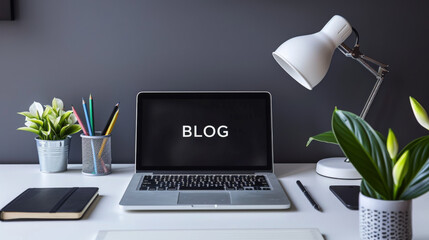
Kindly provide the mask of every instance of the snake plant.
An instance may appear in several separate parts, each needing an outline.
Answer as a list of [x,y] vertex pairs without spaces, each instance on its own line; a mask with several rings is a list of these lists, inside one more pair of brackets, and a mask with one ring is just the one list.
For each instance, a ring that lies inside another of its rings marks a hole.
[[63,140],[68,136],[78,132],[82,129],[78,124],[75,124],[77,120],[72,111],[63,111],[64,105],[62,100],[55,97],[52,101],[52,106],[49,105],[45,105],[45,109],[39,102],[33,102],[33,104],[29,107],[29,111],[19,112],[18,114],[25,116],[25,127],[21,127],[16,130],[20,130],[35,133],[42,140]]
[[[429,191],[429,135],[423,136],[412,141],[399,151],[398,143],[394,133],[390,128],[387,138],[372,128],[368,123],[358,116],[350,112],[335,109],[332,116],[332,120],[331,124],[332,130],[312,137],[307,141],[307,146],[314,140],[339,145],[342,151],[362,176],[361,189],[361,193],[372,198],[387,200],[407,200],[416,198]],[[415,117],[420,125],[429,130],[429,118],[426,111],[414,98],[410,97],[410,101]]]

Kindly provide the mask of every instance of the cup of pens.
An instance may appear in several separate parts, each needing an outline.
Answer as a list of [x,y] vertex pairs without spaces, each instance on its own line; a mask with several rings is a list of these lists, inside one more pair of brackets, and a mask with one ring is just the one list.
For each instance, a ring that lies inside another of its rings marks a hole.
[[92,175],[97,176],[111,174],[111,163],[112,159],[111,154],[111,134],[107,135],[101,135],[101,132],[98,132],[95,136],[90,136],[83,134],[80,135],[82,140],[82,173],[86,175]]
[[97,176],[107,175],[111,173],[111,165],[112,161],[111,152],[111,134],[119,113],[119,103],[116,104],[102,132],[96,132],[94,124],[94,102],[92,97],[90,94],[89,101],[89,111],[83,97],[82,100],[82,106],[87,125],[87,129],[85,126],[74,107],[72,105],[72,109],[76,118],[82,129],[83,134],[81,134],[82,144],[82,173],[86,175]]

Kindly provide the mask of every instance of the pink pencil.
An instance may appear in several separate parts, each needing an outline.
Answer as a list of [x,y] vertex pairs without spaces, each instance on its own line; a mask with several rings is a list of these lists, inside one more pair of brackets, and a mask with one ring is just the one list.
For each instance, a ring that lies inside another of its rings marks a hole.
[[89,135],[82,122],[80,118],[77,113],[77,112],[73,106],[72,105],[72,109],[75,116],[78,122],[81,127],[82,130],[85,135]]

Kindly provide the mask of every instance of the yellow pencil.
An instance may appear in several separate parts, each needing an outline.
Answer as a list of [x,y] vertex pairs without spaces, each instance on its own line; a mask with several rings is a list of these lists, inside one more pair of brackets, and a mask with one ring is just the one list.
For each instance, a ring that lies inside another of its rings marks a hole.
[[106,133],[106,135],[112,134],[111,133],[112,131],[117,119],[119,111],[119,107],[115,114],[109,127]]
[[[107,135],[111,134],[112,131],[117,119],[119,111],[119,109],[118,109],[115,114],[112,120],[110,125],[109,126],[108,130],[107,130],[105,135]],[[98,155],[98,158],[101,158],[102,153],[105,147],[106,141],[107,143],[107,139],[106,137],[103,141],[103,142]]]

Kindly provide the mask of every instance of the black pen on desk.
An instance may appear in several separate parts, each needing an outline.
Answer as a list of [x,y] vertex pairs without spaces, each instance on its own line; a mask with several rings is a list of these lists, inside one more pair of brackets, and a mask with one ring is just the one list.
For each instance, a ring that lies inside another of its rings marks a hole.
[[299,187],[311,204],[316,210],[321,211],[321,208],[319,206],[314,200],[306,189],[298,179],[296,182]]

